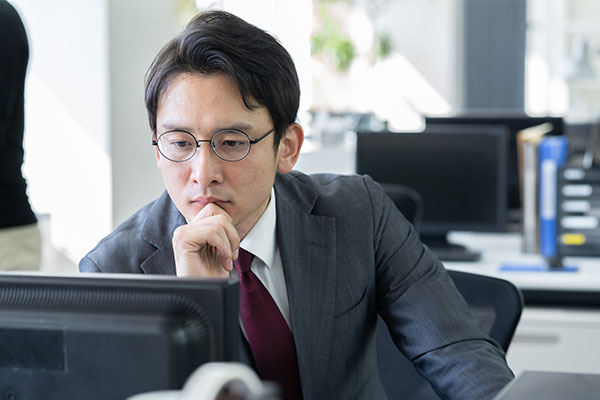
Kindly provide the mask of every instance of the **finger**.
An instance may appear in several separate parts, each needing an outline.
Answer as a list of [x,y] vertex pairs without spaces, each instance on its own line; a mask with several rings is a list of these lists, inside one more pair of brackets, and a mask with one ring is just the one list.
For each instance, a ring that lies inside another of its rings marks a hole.
[[233,260],[237,258],[239,253],[240,239],[239,235],[232,223],[230,217],[219,214],[204,219],[197,223],[198,225],[205,224],[213,227],[213,233],[219,236],[219,246],[208,241],[217,248],[221,263],[224,268],[229,272],[233,267]]
[[228,223],[223,225],[225,233],[226,233],[228,240],[230,244],[230,248],[232,252],[232,260],[236,260],[239,255],[239,251],[241,240],[239,234],[237,230],[232,223]]
[[224,269],[229,273],[233,268],[233,252],[230,241],[225,230],[223,229],[218,229],[213,231],[209,238],[207,238],[207,243],[215,249],[216,253],[216,258]]
[[[217,221],[207,232],[206,242],[211,246],[214,247],[218,256],[218,260],[224,269],[229,272],[233,269],[233,264],[234,250],[230,238],[232,229],[237,238],[237,233],[230,223],[224,223],[221,221]],[[217,216],[215,219],[220,219]]]
[[[234,251],[231,246],[229,235],[231,235],[232,229],[227,219],[220,215],[218,216],[210,217],[196,223],[184,225],[176,229],[173,235],[173,247],[179,259],[186,262],[190,261],[195,264],[201,263],[206,268],[210,268],[220,264],[229,272],[233,267],[232,262]],[[194,263],[194,258],[193,253],[198,261]],[[203,268],[200,264],[194,268]],[[207,251],[212,247],[215,251]],[[201,255],[201,259],[197,258]]]
[[232,261],[238,258],[239,253],[240,239],[239,234],[235,228],[231,217],[227,212],[217,205],[213,203],[209,203],[200,211],[191,223],[193,225],[202,223],[211,224],[216,224],[222,226],[230,242],[230,251],[234,254],[224,254],[220,252],[223,266],[232,267]]
[[191,224],[199,223],[198,221],[206,220],[212,217],[221,216],[225,218],[223,225],[225,228],[231,243],[231,248],[234,254],[232,259],[237,259],[239,252],[240,239],[238,233],[233,224],[233,220],[229,214],[215,203],[209,203],[198,213],[191,222]]
[[196,221],[208,218],[212,216],[221,215],[225,216],[230,222],[233,221],[231,217],[225,210],[214,203],[207,203],[198,213],[191,222],[192,223],[196,222]]
[[176,272],[177,276],[199,277],[210,278],[227,278],[230,273],[223,269],[221,265],[219,264],[214,265],[203,261],[204,260],[217,259],[216,251],[213,247],[207,246],[199,252],[179,253],[175,255],[176,267]]

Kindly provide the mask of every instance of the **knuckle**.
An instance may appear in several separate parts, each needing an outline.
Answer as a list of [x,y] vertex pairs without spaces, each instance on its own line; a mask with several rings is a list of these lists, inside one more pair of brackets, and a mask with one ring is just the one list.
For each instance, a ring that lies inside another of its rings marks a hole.
[[176,228],[173,233],[172,240],[174,242],[178,242],[182,240],[185,236],[186,235],[185,231],[186,229],[185,225],[183,225]]
[[229,220],[226,216],[222,214],[219,214],[214,217],[219,220],[219,222],[223,223],[228,222],[229,222]]

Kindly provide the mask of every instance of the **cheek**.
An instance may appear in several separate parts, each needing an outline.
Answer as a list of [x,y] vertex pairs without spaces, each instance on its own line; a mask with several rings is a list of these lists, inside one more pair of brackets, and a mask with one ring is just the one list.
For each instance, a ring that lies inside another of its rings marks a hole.
[[249,184],[247,189],[252,192],[255,196],[260,197],[268,196],[273,185],[275,175],[276,171],[274,164],[268,163],[262,163],[264,164],[257,165],[251,170],[249,175],[246,179],[247,182],[252,182],[252,184]]
[[239,164],[240,168],[234,168],[239,166],[237,165],[231,165],[232,169],[227,171],[226,176],[226,180],[238,195],[248,204],[252,204],[263,201],[265,196],[269,195],[273,182],[275,172],[273,166],[262,163],[248,163],[246,164]]
[[[179,164],[171,163],[167,165],[162,159],[159,163],[159,167],[161,171],[165,185],[170,192],[172,191],[171,189],[181,188],[186,182],[189,175],[189,169],[183,164]],[[177,195],[177,193],[172,193],[172,195]]]

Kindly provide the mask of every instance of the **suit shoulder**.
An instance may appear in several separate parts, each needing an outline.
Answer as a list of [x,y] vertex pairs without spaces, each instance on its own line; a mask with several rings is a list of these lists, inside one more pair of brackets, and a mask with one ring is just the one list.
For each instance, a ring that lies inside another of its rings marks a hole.
[[81,272],[110,272],[135,273],[140,272],[139,265],[143,259],[153,252],[157,248],[143,238],[143,232],[149,216],[152,215],[153,209],[160,200],[160,198],[143,207],[126,220],[116,227],[110,234],[105,237],[80,261],[79,268]]
[[288,174],[290,179],[294,180],[312,189],[321,197],[328,198],[332,198],[338,201],[342,198],[346,197],[355,201],[360,200],[364,201],[368,199],[372,201],[373,196],[377,197],[383,193],[382,188],[367,175],[360,175],[321,174],[313,174],[309,175],[295,171]]
[[107,244],[113,242],[116,244],[125,240],[134,240],[139,237],[142,228],[146,220],[148,213],[148,209],[147,206],[138,211],[126,220],[120,224],[107,236],[100,241],[94,250]]
[[313,174],[309,175],[294,171],[287,174],[282,174],[279,179],[280,186],[285,186],[287,194],[286,198],[306,204],[310,204],[314,211],[323,215],[330,215],[354,213],[362,215],[366,213],[371,214],[376,209],[380,209],[384,203],[385,194],[382,188],[368,176],[364,175]]

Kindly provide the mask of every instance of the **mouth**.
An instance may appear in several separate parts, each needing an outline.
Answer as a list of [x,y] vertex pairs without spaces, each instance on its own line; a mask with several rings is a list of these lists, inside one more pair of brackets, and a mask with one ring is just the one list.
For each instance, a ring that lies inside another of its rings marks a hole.
[[207,204],[213,203],[222,208],[225,205],[230,202],[216,198],[210,197],[201,197],[191,201],[191,203],[200,207],[200,208],[204,208]]

